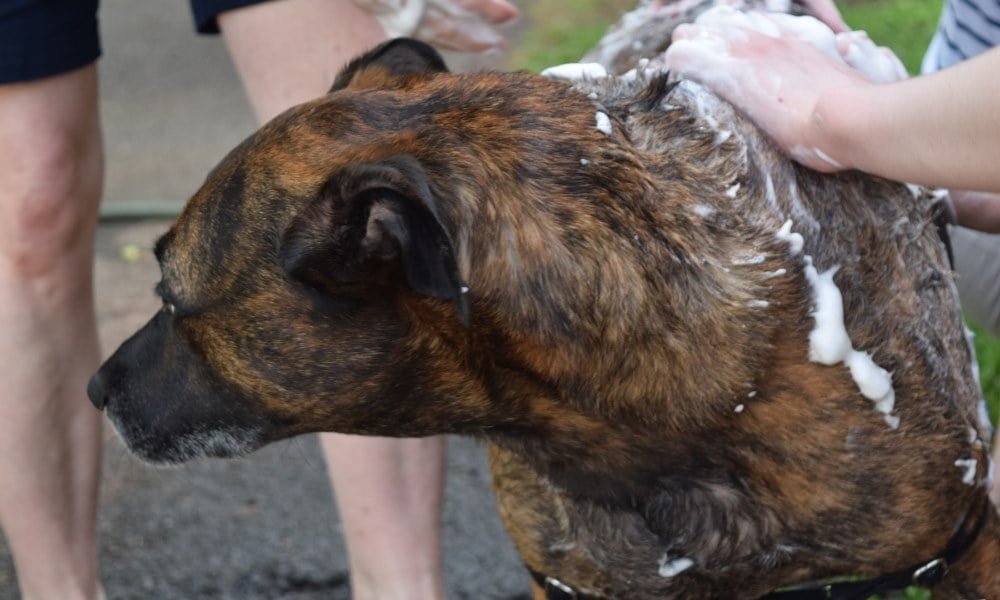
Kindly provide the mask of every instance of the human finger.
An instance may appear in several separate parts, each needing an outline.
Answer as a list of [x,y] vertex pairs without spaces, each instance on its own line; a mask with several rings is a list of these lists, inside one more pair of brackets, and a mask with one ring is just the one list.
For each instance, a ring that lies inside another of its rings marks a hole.
[[429,6],[415,34],[416,37],[443,49],[448,50],[467,52],[482,52],[505,48],[506,40],[496,29],[480,20],[476,19],[459,19],[443,11],[437,6]]
[[846,63],[863,74],[874,83],[891,83],[908,77],[908,73],[899,58],[889,48],[876,46],[865,31],[851,31],[837,34],[836,39],[838,52]]
[[850,29],[844,20],[838,8],[832,0],[802,0],[802,3],[805,7],[808,13],[820,20],[836,33],[849,31]]
[[507,24],[517,18],[520,13],[518,8],[506,0],[429,0],[430,5],[439,7],[443,12],[459,19],[478,18],[495,25]]

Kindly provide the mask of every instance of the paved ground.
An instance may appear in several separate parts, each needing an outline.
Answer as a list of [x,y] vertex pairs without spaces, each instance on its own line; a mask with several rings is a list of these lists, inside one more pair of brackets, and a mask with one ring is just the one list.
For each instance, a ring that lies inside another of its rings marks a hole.
[[[234,461],[203,461],[177,469],[152,469],[131,458],[108,430],[100,515],[102,576],[110,599],[291,598],[347,598],[346,563],[337,519],[315,438],[307,437],[269,447],[246,459]],[[219,39],[193,37],[186,2],[103,0],[102,15],[105,56],[101,63],[103,110],[108,152],[107,204],[180,202],[192,193],[209,169],[255,125]],[[449,598],[508,598],[526,592],[527,584],[514,551],[495,515],[483,450],[468,440],[454,439],[450,446],[444,538]],[[147,250],[168,223],[148,221],[102,225],[98,241],[97,278],[100,332],[105,352],[110,352],[158,308],[150,290],[157,277],[151,254],[145,251],[136,263],[123,260],[121,248],[130,243]],[[17,598],[12,562],[0,537],[0,600]]]

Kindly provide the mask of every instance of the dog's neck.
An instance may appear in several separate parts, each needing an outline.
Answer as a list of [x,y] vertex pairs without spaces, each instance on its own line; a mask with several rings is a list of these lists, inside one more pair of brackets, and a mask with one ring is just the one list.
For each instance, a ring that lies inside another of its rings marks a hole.
[[[632,155],[617,149],[595,158],[596,180],[603,184],[582,195],[572,194],[555,175],[544,179],[555,186],[516,200],[492,203],[489,191],[478,191],[478,204],[464,216],[469,226],[457,228],[460,259],[471,289],[473,313],[469,351],[479,368],[497,418],[486,435],[524,456],[555,483],[604,500],[627,503],[656,490],[661,474],[682,469],[692,450],[677,434],[711,430],[730,419],[739,400],[753,393],[776,334],[783,325],[778,315],[804,312],[807,301],[790,273],[774,274],[786,265],[786,246],[769,231],[737,233],[691,211],[703,193],[692,181],[695,175],[673,165],[673,175],[662,177],[652,173]],[[496,356],[517,357],[517,362],[497,363]],[[801,303],[801,310],[788,311],[787,302]],[[497,194],[525,193],[514,190],[493,190]]]

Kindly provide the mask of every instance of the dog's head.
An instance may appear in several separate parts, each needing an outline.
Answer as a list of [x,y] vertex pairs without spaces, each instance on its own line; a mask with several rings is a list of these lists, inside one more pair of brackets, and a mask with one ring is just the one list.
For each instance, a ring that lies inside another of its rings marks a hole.
[[[574,124],[574,111],[593,121],[594,103],[563,85],[525,74],[452,76],[434,50],[418,42],[396,39],[348,64],[326,97],[285,112],[235,149],[211,174],[155,249],[163,276],[156,289],[164,308],[116,351],[89,383],[88,393],[98,408],[104,408],[131,450],[152,461],[180,461],[202,454],[225,456],[246,452],[272,440],[319,430],[408,436],[467,430],[486,424],[487,394],[464,349],[474,342],[469,323],[470,317],[468,224],[472,196],[514,194],[542,160],[553,163],[555,148],[566,148],[554,124]],[[571,174],[579,170],[578,150],[604,135],[580,124],[583,138],[554,162]],[[556,102],[568,117],[543,121],[544,109]],[[548,135],[530,131],[548,127]]]

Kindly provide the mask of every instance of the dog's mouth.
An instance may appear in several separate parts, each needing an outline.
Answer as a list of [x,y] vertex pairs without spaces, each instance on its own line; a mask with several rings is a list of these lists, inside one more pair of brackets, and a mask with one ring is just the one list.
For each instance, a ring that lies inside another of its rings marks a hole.
[[167,432],[153,425],[149,426],[132,422],[109,406],[108,417],[120,439],[130,452],[149,463],[163,465],[177,465],[200,457],[223,458],[232,458],[246,455],[267,443],[262,428],[228,425],[213,426],[200,424],[193,430],[181,432]]

